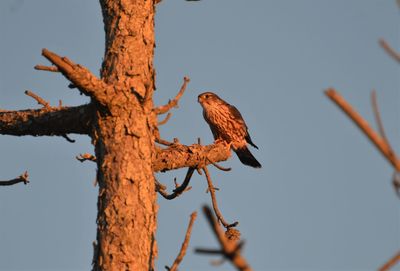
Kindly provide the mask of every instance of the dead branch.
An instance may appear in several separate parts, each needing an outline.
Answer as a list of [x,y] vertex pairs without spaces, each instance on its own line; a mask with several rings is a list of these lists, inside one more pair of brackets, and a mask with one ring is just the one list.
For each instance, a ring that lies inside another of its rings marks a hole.
[[155,141],[156,142],[162,145],[167,146],[171,146],[175,144],[172,142],[170,142],[161,138],[156,138]]
[[33,110],[7,111],[0,111],[0,134],[22,136],[26,135],[39,136],[54,136],[52,135],[61,136],[71,133],[82,134],[91,134],[93,113],[93,109],[91,104],[72,107],[54,108],[46,109],[45,108]]
[[243,242],[237,241],[229,241],[224,234],[222,229],[217,221],[213,215],[211,209],[207,206],[203,206],[203,212],[213,231],[219,243],[221,248],[217,250],[213,249],[197,249],[194,251],[198,253],[215,254],[219,254],[230,261],[236,268],[237,270],[244,271],[250,271],[253,269],[249,265],[246,260],[241,254],[241,250],[243,246]]
[[66,134],[62,135],[61,136],[69,142],[71,143],[75,143],[77,141],[73,139],[72,139]]
[[38,104],[42,105],[44,108],[49,109],[51,108],[50,104],[42,98],[36,94],[28,90],[26,90],[25,93],[26,95],[31,97],[35,100],[36,100]]
[[169,101],[166,105],[160,106],[153,109],[156,114],[163,114],[169,111],[171,108],[176,107],[178,106],[178,102],[179,100],[182,96],[183,95],[187,85],[190,81],[189,77],[184,77],[184,81],[182,86],[180,90],[174,99]]
[[192,228],[195,220],[197,217],[197,212],[193,212],[191,215],[190,220],[185,236],[184,242],[183,242],[179,253],[173,264],[170,268],[166,266],[166,269],[170,271],[176,271],[179,265],[183,259],[186,253],[189,243],[191,235]]
[[200,248],[196,248],[195,251],[196,253],[205,254],[222,255],[223,255],[223,251],[219,249],[214,249]]
[[383,123],[381,117],[377,99],[376,91],[374,89],[371,93],[371,102],[375,118],[375,120],[377,124],[379,133],[382,138],[386,143],[389,147],[391,150],[392,148],[388,139],[386,135]]
[[216,215],[218,219],[223,225],[224,227],[228,229],[232,227],[236,227],[238,224],[238,222],[231,223],[231,224],[227,222],[226,221],[222,215],[218,207],[218,204],[216,198],[215,191],[215,187],[214,187],[208,170],[206,166],[201,169],[204,171],[206,179],[208,184],[208,188],[211,196],[213,208]]
[[34,69],[39,70],[51,72],[60,72],[58,68],[55,66],[49,66],[41,65],[38,65],[34,66]]
[[167,188],[156,180],[156,191],[160,193],[165,199],[171,200],[179,196],[184,192],[188,190],[188,186],[190,182],[192,176],[195,169],[190,167],[187,172],[184,180],[182,184],[181,185],[177,185],[175,189],[174,188],[173,193],[169,194],[165,191],[166,189]]
[[400,198],[400,172],[399,172],[395,170],[393,174],[392,180],[392,184],[397,196]]
[[370,140],[381,153],[392,165],[397,171],[400,171],[400,162],[397,158],[395,153],[383,138],[377,133],[371,127],[366,120],[362,118],[342,96],[332,88],[325,91],[325,94],[352,120]]
[[382,266],[377,270],[381,271],[387,271],[389,270],[399,262],[400,262],[400,251],[398,252]]
[[0,186],[8,186],[23,182],[25,185],[29,183],[28,177],[29,177],[27,172],[26,170],[23,174],[16,178],[11,180],[5,181],[0,181]]
[[98,159],[94,156],[88,153],[83,153],[85,154],[81,154],[78,156],[76,156],[76,159],[81,162],[88,161],[96,162],[97,160]]
[[210,160],[216,163],[218,162],[225,161],[230,158],[230,151],[229,146],[223,143],[218,143],[220,144],[215,144],[203,146],[198,144],[195,144],[188,146],[180,144],[173,144],[165,149],[159,149],[157,150],[153,160],[153,170],[156,172],[164,172],[170,170],[186,167],[191,167],[196,168],[200,165],[206,165],[210,164],[209,160]]
[[169,120],[172,115],[171,111],[170,113],[169,111],[168,113],[164,120],[163,120],[159,122],[158,121],[158,126],[160,126],[166,124]]
[[231,171],[231,168],[226,168],[216,163],[215,163],[208,158],[207,159],[213,166],[222,171],[227,171],[225,172],[230,171]]
[[400,62],[400,53],[399,53],[395,50],[382,38],[378,40],[381,47],[385,50],[387,54],[395,60],[395,61]]
[[83,66],[76,64],[69,59],[65,57],[61,57],[54,53],[46,49],[42,49],[42,55],[55,65],[60,72],[74,85],[84,94],[91,97],[101,104],[105,106],[109,102],[107,98],[109,93],[113,92],[113,88],[108,86],[106,83],[99,79]]

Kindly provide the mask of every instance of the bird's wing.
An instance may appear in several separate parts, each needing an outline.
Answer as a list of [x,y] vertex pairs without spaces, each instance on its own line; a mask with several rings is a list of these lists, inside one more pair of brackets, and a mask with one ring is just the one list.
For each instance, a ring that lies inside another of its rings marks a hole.
[[253,146],[254,147],[258,149],[258,147],[253,143],[249,133],[248,130],[247,126],[240,112],[235,106],[228,104],[229,109],[231,114],[233,115],[236,120],[237,121],[243,125],[245,129],[246,134],[245,136],[246,142]]
[[229,104],[227,104],[228,107],[231,115],[240,123],[244,125],[246,128],[247,129],[246,123],[245,122],[241,114],[238,109],[234,106]]

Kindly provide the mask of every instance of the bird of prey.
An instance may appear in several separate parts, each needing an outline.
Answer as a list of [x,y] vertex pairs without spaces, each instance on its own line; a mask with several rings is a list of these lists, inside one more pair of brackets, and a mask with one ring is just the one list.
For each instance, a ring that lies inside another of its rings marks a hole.
[[246,124],[237,108],[221,99],[219,96],[211,92],[206,92],[198,95],[198,101],[203,108],[203,114],[204,118],[209,125],[216,142],[221,141],[227,142],[236,153],[239,159],[243,164],[257,168],[261,168],[261,165],[251,153],[247,147],[247,143],[258,149],[258,147],[253,143],[249,134]]

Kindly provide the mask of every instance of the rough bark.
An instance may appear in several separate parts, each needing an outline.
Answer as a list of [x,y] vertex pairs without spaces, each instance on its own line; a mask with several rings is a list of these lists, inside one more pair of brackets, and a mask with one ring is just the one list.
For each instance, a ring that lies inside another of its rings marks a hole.
[[153,170],[156,172],[165,172],[165,171],[177,169],[185,167],[200,168],[206,165],[223,161],[227,160],[230,156],[230,150],[228,146],[223,143],[217,144],[203,146],[196,144],[188,146],[184,145],[173,145],[166,149],[160,149],[155,152],[153,163]]
[[103,81],[114,88],[114,95],[108,97],[107,110],[99,110],[97,115],[95,129],[93,136],[98,167],[98,181],[99,185],[97,246],[95,253],[93,270],[154,270],[154,260],[157,254],[155,238],[157,210],[155,183],[152,167],[152,154],[155,149],[153,133],[155,114],[151,114],[152,102],[142,102],[147,93],[152,93],[154,85],[153,57],[154,51],[154,1],[133,1],[129,0],[113,1],[100,1],[104,18],[106,39],[106,50],[101,73]]
[[64,135],[68,133],[85,134],[89,134],[92,126],[93,112],[93,107],[89,104],[75,107],[56,107],[48,109],[45,108],[33,110],[8,111],[0,110],[0,134],[3,134],[19,136],[29,135],[36,136],[43,136]]

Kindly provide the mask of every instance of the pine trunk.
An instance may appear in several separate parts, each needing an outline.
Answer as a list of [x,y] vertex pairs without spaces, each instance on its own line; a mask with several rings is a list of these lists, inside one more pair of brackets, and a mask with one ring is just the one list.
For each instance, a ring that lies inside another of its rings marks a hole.
[[151,99],[146,99],[148,93],[152,94],[154,87],[153,55],[154,51],[154,1],[150,0],[132,1],[133,0],[109,1],[100,1],[103,13],[106,38],[106,49],[101,74],[103,81],[114,87],[114,94],[104,112],[98,111],[95,122],[95,129],[92,136],[98,164],[98,172],[97,176],[99,185],[97,242],[93,262],[93,270],[153,270],[157,249],[155,239],[157,211],[156,195],[152,165],[152,155],[154,151],[154,116],[151,112],[153,105]]

